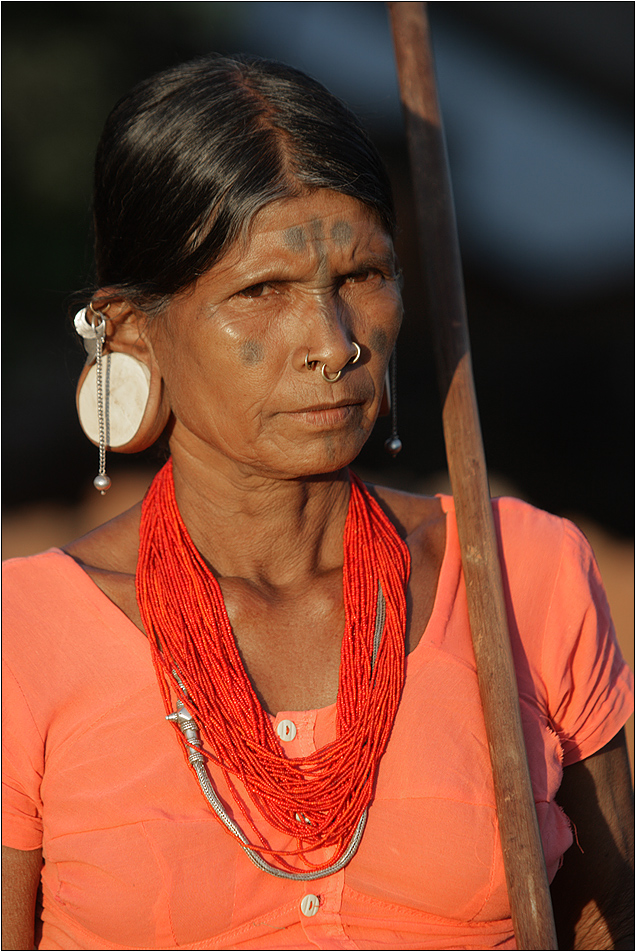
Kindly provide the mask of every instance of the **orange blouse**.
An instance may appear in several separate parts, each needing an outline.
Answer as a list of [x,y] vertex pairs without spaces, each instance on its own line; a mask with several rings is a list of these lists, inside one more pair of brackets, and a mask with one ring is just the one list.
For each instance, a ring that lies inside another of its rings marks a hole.
[[[276,878],[257,870],[212,814],[186,765],[173,726],[167,723],[145,637],[70,558],[58,550],[6,563],[4,589],[5,706],[4,843],[17,849],[44,848],[42,933],[39,949],[466,949],[515,948],[503,873],[487,747],[476,682],[452,498],[442,497],[447,523],[447,541],[433,613],[417,649],[408,656],[404,690],[391,738],[380,765],[365,832],[356,855],[343,871],[307,884]],[[573,525],[511,498],[495,503],[522,713],[534,792],[550,879],[572,840],[569,823],[554,799],[564,766],[593,754],[615,735],[632,711],[632,678],[618,650],[600,578],[587,542]],[[295,737],[280,742],[289,757],[305,756],[334,738],[335,706],[313,711],[281,711],[272,722],[293,721]],[[214,786],[232,816],[232,801],[217,769],[211,769]],[[288,845],[256,815],[256,824],[277,849]]]

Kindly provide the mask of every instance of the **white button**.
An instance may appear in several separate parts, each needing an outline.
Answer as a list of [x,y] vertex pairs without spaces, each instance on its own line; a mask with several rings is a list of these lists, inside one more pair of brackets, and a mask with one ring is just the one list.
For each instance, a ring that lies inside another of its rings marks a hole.
[[297,728],[293,721],[285,719],[279,722],[277,728],[277,732],[280,739],[287,742],[293,741],[297,733]]
[[300,906],[302,914],[308,917],[314,916],[318,911],[320,903],[319,898],[313,894],[308,894],[303,897]]

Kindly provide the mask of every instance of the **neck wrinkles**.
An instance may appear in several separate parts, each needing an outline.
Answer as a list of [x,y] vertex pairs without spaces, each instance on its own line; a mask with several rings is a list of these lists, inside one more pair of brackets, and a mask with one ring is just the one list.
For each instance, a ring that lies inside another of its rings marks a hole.
[[196,548],[218,576],[237,577],[272,586],[291,586],[312,574],[326,572],[341,567],[343,558],[342,538],[350,497],[348,470],[317,477],[281,480],[252,475],[239,480],[218,470],[213,472],[195,460],[173,459],[175,493],[181,516]]

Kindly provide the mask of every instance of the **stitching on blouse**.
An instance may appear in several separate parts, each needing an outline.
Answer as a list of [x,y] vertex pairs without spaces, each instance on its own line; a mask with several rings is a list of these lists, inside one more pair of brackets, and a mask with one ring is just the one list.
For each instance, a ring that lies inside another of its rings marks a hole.
[[[146,827],[146,821],[141,821],[139,825],[154,857],[157,868],[160,872],[162,885],[164,896],[164,904],[174,945],[178,946],[175,927],[173,923],[171,905],[169,900],[170,892],[169,885],[166,874],[166,864],[165,859],[158,851],[155,844]],[[155,923],[158,917],[153,916]]]

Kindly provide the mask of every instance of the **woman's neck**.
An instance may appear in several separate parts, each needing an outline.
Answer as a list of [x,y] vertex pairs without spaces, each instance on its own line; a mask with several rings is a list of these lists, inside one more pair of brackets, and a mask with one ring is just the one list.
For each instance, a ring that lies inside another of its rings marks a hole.
[[341,567],[343,562],[342,540],[350,493],[347,470],[310,478],[280,479],[244,471],[240,467],[208,468],[202,461],[177,451],[172,454],[176,498],[182,518],[198,551],[219,576],[241,578],[260,586],[291,589],[306,582],[309,577]]

